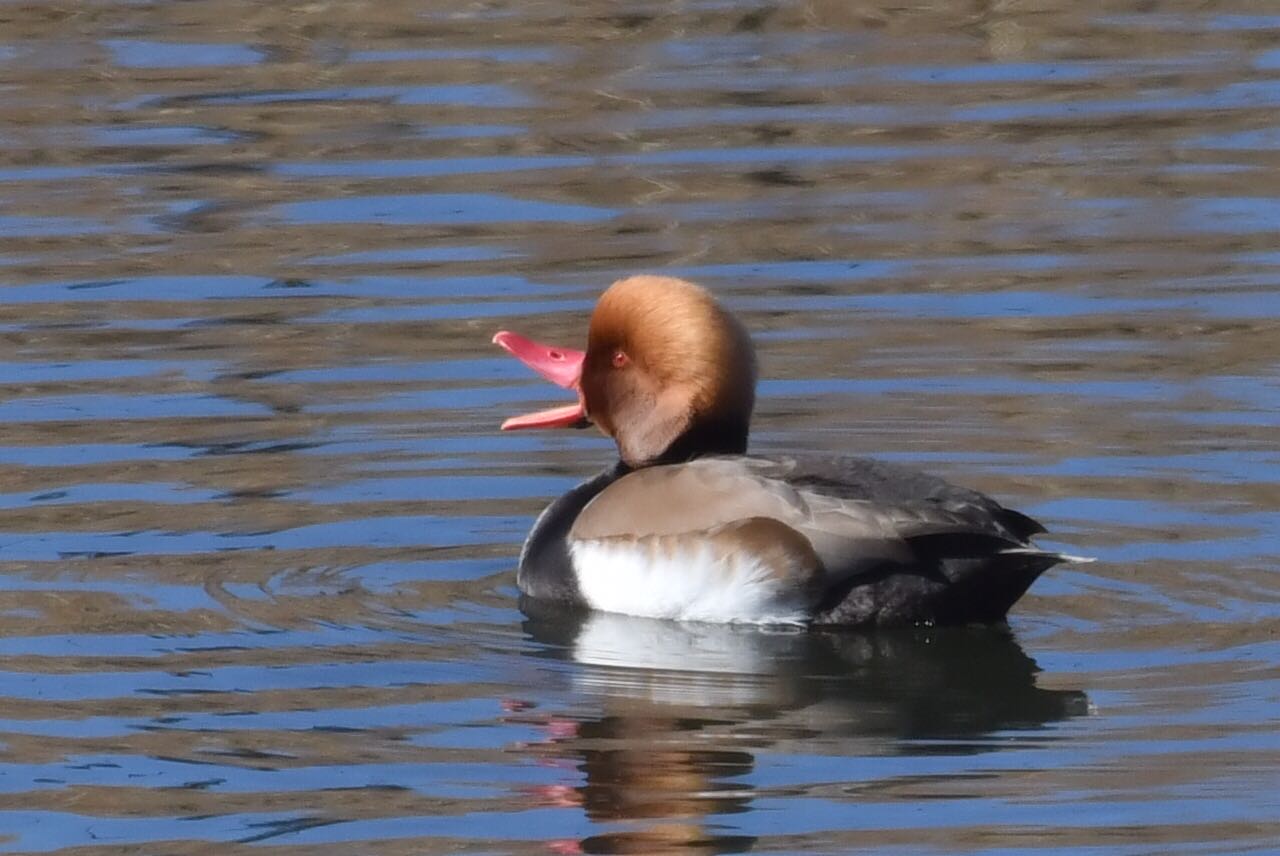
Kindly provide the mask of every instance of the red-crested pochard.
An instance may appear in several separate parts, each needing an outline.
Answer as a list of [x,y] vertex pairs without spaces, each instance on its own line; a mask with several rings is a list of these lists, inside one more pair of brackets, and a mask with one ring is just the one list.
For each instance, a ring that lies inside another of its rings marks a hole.
[[636,276],[616,282],[602,295],[590,319],[586,352],[547,346],[503,330],[493,340],[546,379],[576,392],[578,403],[508,419],[503,430],[594,425],[617,442],[620,461],[557,499],[538,518],[521,553],[516,583],[527,597],[633,615],[688,621],[770,624],[872,625],[998,621],[1046,568],[1075,557],[1039,550],[1029,540],[1045,530],[1038,522],[982,494],[906,467],[862,458],[822,455],[746,455],[756,379],[754,351],[747,331],[705,291],[691,282],[663,276]]

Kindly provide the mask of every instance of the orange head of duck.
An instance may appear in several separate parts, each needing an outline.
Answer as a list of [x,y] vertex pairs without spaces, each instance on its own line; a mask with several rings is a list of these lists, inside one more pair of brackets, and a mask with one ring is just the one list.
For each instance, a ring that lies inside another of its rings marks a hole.
[[601,296],[590,319],[586,352],[545,345],[504,330],[492,340],[545,378],[578,394],[578,403],[514,417],[503,422],[502,430],[582,425],[589,421],[616,441],[622,461],[631,467],[688,460],[702,454],[745,452],[756,379],[754,352],[747,331],[701,287],[678,278],[643,275],[617,281]]

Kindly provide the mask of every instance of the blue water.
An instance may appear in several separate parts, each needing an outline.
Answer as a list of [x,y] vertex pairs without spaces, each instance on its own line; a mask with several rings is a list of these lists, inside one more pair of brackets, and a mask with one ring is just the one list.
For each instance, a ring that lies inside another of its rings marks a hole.
[[[0,14],[0,783],[0,853],[789,853],[1192,854],[1280,853],[1280,576],[1280,274],[1279,16],[1264,0],[1225,0],[1210,7],[839,4],[792,2],[297,5],[103,2],[83,9],[17,5]],[[592,432],[498,433],[503,418],[563,397],[489,344],[500,327],[572,346],[600,289],[637,270],[669,272],[704,282],[745,320],[761,353],[755,448],[856,452],[923,467],[1038,516],[1051,530],[1044,543],[1099,560],[1049,572],[1015,608],[1007,628],[812,634],[520,612],[513,580],[519,544],[545,503],[610,460],[611,443]]]

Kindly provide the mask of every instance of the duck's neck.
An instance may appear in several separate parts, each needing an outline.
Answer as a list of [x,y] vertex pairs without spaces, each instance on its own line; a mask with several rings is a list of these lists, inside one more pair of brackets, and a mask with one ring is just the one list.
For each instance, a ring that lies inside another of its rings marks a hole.
[[682,434],[656,459],[646,462],[645,466],[654,465],[685,463],[701,456],[745,454],[748,443],[749,423],[741,419],[700,420]]

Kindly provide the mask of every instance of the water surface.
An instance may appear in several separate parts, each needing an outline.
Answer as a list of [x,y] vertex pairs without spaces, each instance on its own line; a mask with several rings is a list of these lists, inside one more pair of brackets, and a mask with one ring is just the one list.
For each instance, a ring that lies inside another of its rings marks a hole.
[[[1174,854],[1280,852],[1280,582],[1280,15],[1268,0],[1081,4],[729,2],[661,3],[102,3],[0,8],[0,851],[31,853],[821,853]],[[1008,629],[813,635],[520,613],[512,573],[520,541],[543,504],[608,461],[609,443],[583,432],[499,435],[505,415],[555,401],[556,393],[488,344],[500,326],[574,345],[595,295],[614,278],[646,269],[693,277],[714,290],[755,332],[763,369],[755,447],[859,452],[923,466],[1044,519],[1055,545],[1100,561],[1051,571],[1016,608]]]

